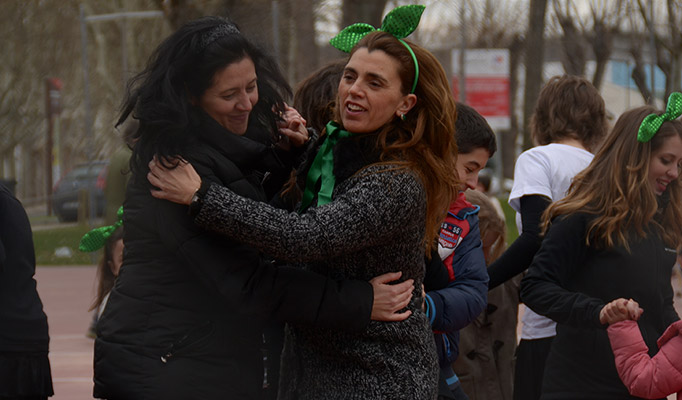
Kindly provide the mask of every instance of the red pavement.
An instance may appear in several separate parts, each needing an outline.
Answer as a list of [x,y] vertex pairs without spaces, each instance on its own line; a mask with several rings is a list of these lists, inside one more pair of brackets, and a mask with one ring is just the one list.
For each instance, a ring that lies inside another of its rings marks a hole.
[[96,268],[92,266],[55,266],[53,267],[37,267],[36,274],[37,288],[48,317],[50,340],[50,359],[55,395],[50,399],[57,400],[77,400],[92,399],[92,375],[93,341],[85,336],[92,315],[87,311],[94,295],[94,283]]
[[[92,266],[56,266],[54,267],[38,267],[36,273],[39,294],[43,302],[48,319],[50,332],[50,357],[55,395],[51,400],[77,400],[92,399],[92,374],[93,340],[85,336],[92,315],[87,311],[94,295],[94,283],[96,268]],[[673,279],[673,285],[676,289],[675,304],[678,314],[682,315],[682,278],[677,274]],[[668,399],[674,399],[673,395]]]

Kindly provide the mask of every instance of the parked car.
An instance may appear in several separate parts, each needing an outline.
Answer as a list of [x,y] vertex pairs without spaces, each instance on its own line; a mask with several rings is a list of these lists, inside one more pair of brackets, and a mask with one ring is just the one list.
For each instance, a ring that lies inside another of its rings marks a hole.
[[[76,221],[78,217],[79,204],[79,193],[82,189],[88,191],[90,201],[94,206],[94,215],[98,217],[103,216],[105,205],[104,190],[106,183],[108,161],[95,161],[94,162],[77,165],[59,180],[53,188],[52,201],[52,210],[61,222],[72,221]],[[90,213],[93,208],[91,206],[87,213]]]

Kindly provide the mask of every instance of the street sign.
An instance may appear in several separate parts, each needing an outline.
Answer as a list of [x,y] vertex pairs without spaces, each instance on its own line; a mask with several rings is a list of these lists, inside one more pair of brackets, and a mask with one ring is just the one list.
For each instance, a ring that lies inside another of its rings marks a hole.
[[[510,106],[509,77],[509,51],[505,49],[467,49],[465,55],[465,65],[464,69],[466,73],[465,83],[466,97],[466,103],[484,116],[493,130],[501,130],[510,129]],[[452,50],[453,75],[452,82],[454,98],[459,99],[459,50]]]

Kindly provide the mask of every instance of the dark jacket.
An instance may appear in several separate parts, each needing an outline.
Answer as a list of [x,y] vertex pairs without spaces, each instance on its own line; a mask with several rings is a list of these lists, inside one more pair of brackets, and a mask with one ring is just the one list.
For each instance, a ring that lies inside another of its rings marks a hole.
[[405,399],[414,400],[435,398],[438,372],[436,356],[430,328],[421,307],[421,286],[424,270],[425,193],[420,181],[412,172],[389,165],[376,165],[363,169],[373,157],[365,158],[366,150],[374,148],[375,136],[368,135],[339,140],[334,151],[334,169],[336,181],[332,202],[319,207],[311,207],[303,214],[288,213],[244,198],[223,187],[211,185],[196,220],[199,224],[251,244],[280,259],[305,262],[308,269],[339,278],[366,280],[387,272],[403,270],[402,279],[414,278],[415,282],[414,301],[408,306],[413,315],[401,322],[371,322],[363,332],[350,333],[328,328],[298,324],[289,324],[282,362],[280,399]]
[[[252,248],[205,231],[194,225],[187,207],[155,199],[150,194],[145,174],[133,175],[124,203],[125,249],[123,266],[99,324],[95,350],[95,397],[113,399],[258,399],[262,385],[262,327],[271,318],[296,321],[303,324],[324,323],[351,331],[362,331],[368,322],[372,303],[372,289],[368,282],[339,282],[297,269],[275,267]],[[260,181],[264,170],[283,167],[271,148],[256,141],[227,132],[212,119],[204,117],[192,133],[198,138],[183,156],[193,165],[204,181],[221,184],[253,200],[264,201],[265,197]]]
[[448,283],[445,288],[426,288],[427,315],[434,331],[434,337],[441,367],[449,366],[459,355],[459,330],[464,328],[482,312],[487,304],[488,278],[478,224],[478,207],[467,202],[462,191],[451,205],[441,228],[439,239],[439,252],[443,262],[442,267],[447,271]]
[[49,343],[47,318],[43,310],[43,306],[36,289],[36,282],[33,277],[35,272],[35,255],[31,227],[27,216],[21,204],[4,185],[0,185],[0,352],[47,352]]
[[22,205],[4,185],[0,184],[0,398],[17,398],[17,396],[38,397],[52,396],[53,391],[48,353],[49,342],[47,318],[36,288],[35,273],[35,255],[31,228],[28,217]]
[[606,250],[585,245],[586,232],[592,217],[585,214],[573,214],[554,221],[521,284],[521,300],[534,311],[557,321],[557,335],[553,341],[544,372],[542,399],[627,399],[632,398],[618,376],[606,329],[599,321],[599,313],[605,304],[617,298],[635,299],[645,311],[638,322],[651,356],[657,351],[656,340],[672,322],[679,319],[673,307],[673,293],[671,285],[671,272],[677,253],[665,244],[653,227],[649,227],[646,239],[631,235],[629,239],[630,253],[620,245]]

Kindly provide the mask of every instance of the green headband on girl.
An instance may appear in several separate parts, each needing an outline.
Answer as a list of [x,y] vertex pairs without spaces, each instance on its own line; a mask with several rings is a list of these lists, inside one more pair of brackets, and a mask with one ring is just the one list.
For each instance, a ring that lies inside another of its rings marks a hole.
[[407,5],[398,7],[388,13],[384,19],[380,28],[376,29],[371,25],[364,23],[357,23],[344,28],[340,33],[330,40],[330,44],[334,47],[344,52],[349,53],[353,48],[363,37],[372,32],[377,31],[381,31],[389,33],[398,39],[408,50],[413,60],[415,69],[415,75],[410,93],[415,93],[419,75],[419,66],[416,56],[410,46],[402,39],[408,36],[417,28],[422,14],[425,8],[423,5]]
[[122,226],[123,208],[121,205],[117,212],[117,221],[112,225],[96,228],[85,234],[81,239],[79,246],[79,250],[85,252],[92,252],[104,247],[108,239],[113,233],[117,229]]
[[644,118],[639,128],[637,136],[637,140],[642,143],[650,141],[660,128],[663,123],[667,121],[671,121],[679,117],[682,113],[682,93],[676,92],[672,92],[669,97],[665,113],[661,115],[651,114]]

